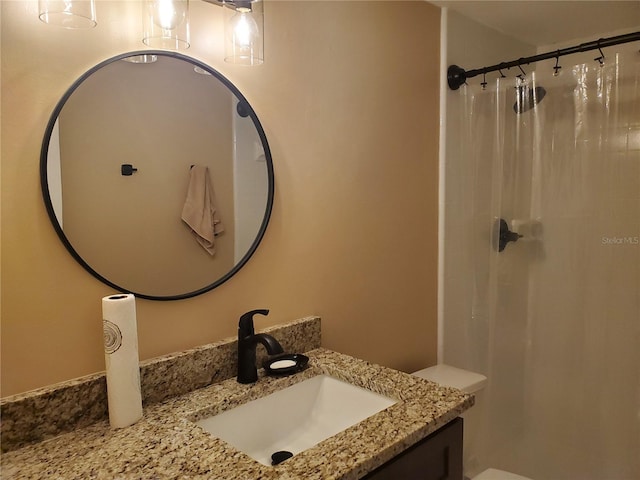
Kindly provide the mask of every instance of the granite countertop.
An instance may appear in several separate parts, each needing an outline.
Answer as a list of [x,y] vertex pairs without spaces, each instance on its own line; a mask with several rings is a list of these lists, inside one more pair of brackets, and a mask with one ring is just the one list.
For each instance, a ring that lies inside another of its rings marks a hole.
[[[260,377],[256,384],[241,385],[233,378],[145,407],[143,419],[131,426],[121,429],[111,429],[106,420],[4,454],[2,458],[2,479],[40,479],[45,478],[80,479],[167,479],[192,478],[248,480],[295,479],[357,479],[368,473],[455,418],[473,404],[473,397],[455,389],[444,387],[420,378],[324,349],[318,348],[306,353],[310,357],[309,368],[290,377]],[[394,405],[274,467],[263,465],[201,429],[193,421],[212,415],[322,373],[327,374],[398,400]]]

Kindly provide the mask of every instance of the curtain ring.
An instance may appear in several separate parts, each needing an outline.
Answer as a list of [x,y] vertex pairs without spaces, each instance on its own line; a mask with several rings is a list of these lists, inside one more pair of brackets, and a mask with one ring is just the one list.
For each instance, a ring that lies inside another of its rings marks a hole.
[[600,66],[604,66],[605,60],[605,56],[600,46],[600,43],[602,39],[598,39],[597,43],[597,47],[600,54],[600,57],[595,58],[594,60],[599,62]]
[[486,90],[487,83],[486,80],[486,72],[483,72],[483,81],[481,83],[482,90]]
[[555,66],[553,68],[554,72],[553,76],[557,76],[559,75],[559,71],[562,67],[559,64],[559,51],[558,49],[557,53]]
[[519,78],[522,79],[522,77],[527,75],[522,68],[520,63],[518,63],[518,67],[522,73],[516,76]]

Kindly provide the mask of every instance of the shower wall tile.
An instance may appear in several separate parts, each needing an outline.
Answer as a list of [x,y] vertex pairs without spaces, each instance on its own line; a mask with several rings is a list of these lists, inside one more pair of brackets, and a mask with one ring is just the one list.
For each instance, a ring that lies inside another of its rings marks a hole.
[[445,271],[445,275],[449,275],[456,276],[465,275],[469,276],[472,271],[473,238],[468,232],[473,225],[473,218],[468,212],[462,216],[448,216],[445,225],[445,243],[441,246],[444,250],[445,264],[449,266],[448,271]]
[[[607,196],[619,198],[640,199],[640,149],[635,151],[631,150],[626,153],[622,153],[611,155],[608,160],[610,167],[610,172],[607,179],[609,182],[607,186]],[[637,135],[640,137],[640,130]]]

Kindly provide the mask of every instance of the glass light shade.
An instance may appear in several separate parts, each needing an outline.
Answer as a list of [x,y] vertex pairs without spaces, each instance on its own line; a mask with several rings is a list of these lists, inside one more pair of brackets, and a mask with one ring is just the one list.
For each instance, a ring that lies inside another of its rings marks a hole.
[[259,0],[253,1],[234,1],[235,8],[225,8],[226,13],[225,24],[225,62],[244,65],[258,65],[264,63],[264,37],[263,33],[264,27],[263,2]]
[[122,60],[130,63],[139,64],[144,64],[155,63],[157,60],[157,55],[142,54],[140,55],[136,55],[123,58]]
[[190,44],[189,11],[189,0],[144,0],[143,5],[143,43],[149,47],[161,49],[180,50],[189,48]]
[[95,5],[95,0],[39,0],[39,19],[45,23],[59,26],[70,29],[91,28],[97,25]]

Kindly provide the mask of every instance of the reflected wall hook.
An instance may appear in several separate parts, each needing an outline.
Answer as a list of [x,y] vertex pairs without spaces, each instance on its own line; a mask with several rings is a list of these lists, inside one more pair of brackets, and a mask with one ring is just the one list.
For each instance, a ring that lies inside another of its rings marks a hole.
[[131,164],[122,164],[121,167],[121,175],[124,176],[130,176],[134,173],[138,171],[138,169],[132,166],[134,165]]

